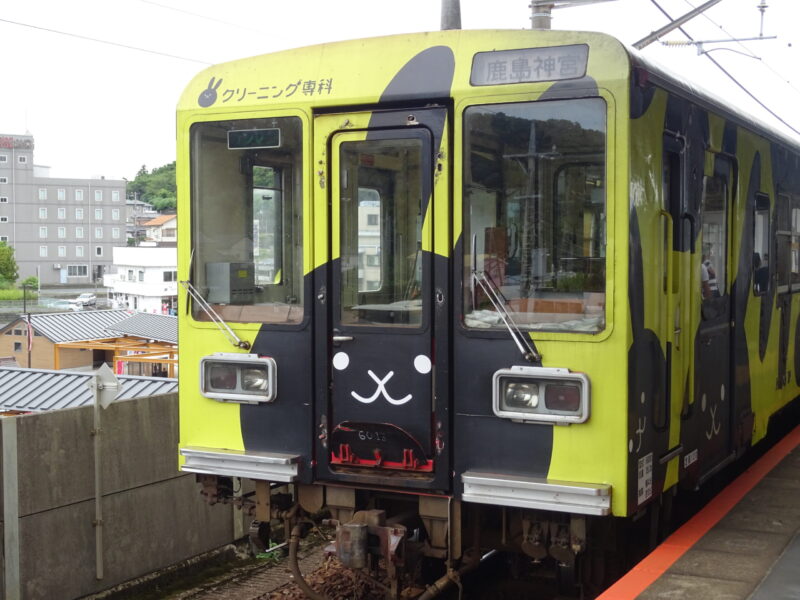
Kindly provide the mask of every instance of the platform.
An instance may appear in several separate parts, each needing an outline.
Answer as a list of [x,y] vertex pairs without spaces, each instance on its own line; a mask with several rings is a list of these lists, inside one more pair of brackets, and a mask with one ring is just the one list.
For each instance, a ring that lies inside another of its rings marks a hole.
[[599,596],[597,600],[800,600],[800,426],[798,426],[719,494],[703,509],[616,583]]

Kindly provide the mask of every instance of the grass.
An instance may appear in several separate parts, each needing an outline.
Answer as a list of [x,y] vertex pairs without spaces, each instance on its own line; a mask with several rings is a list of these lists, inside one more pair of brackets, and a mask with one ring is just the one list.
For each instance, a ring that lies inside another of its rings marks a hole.
[[29,291],[25,292],[24,290],[11,288],[12,289],[0,289],[0,301],[22,301],[25,297],[28,300],[35,301],[38,297],[37,292]]

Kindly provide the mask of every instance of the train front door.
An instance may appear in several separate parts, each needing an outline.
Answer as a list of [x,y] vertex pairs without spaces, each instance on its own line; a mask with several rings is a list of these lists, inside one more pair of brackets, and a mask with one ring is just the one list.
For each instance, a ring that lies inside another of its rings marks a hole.
[[438,333],[447,327],[446,307],[447,272],[436,267],[434,237],[437,201],[447,205],[446,195],[440,200],[438,182],[444,168],[441,149],[446,109],[428,108],[417,110],[323,116],[316,119],[318,149],[323,142],[327,151],[330,253],[327,263],[324,326],[316,330],[325,337],[328,396],[324,424],[328,444],[320,466],[327,462],[328,472],[319,476],[348,480],[387,478],[405,487],[446,487],[447,468],[438,466],[446,435],[446,408],[435,404],[437,376],[443,373],[435,358],[448,355],[444,345],[448,337]]

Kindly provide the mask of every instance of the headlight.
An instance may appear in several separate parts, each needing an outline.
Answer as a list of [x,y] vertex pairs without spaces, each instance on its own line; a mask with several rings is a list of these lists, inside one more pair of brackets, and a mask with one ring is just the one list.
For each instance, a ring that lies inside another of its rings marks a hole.
[[506,380],[504,383],[504,389],[501,394],[501,399],[500,403],[503,410],[512,410],[520,409],[524,410],[533,409],[537,407],[539,399],[539,387],[537,383],[532,383]]
[[588,378],[585,374],[571,372],[567,369],[536,367],[516,366],[509,369],[501,369],[493,375],[493,411],[497,416],[517,421],[546,422],[565,424],[585,422],[589,416],[589,405],[590,387]]
[[219,353],[202,358],[200,362],[200,391],[203,396],[222,401],[250,403],[270,402],[275,399],[277,390],[277,369],[274,359],[250,354],[237,354]]

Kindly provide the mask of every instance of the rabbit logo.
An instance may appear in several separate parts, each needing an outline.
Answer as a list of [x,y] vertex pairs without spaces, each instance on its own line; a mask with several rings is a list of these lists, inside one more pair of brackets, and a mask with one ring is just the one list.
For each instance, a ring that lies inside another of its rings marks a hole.
[[[401,398],[396,399],[391,396],[386,389],[386,384],[395,375],[394,371],[389,371],[382,379],[371,370],[367,370],[367,374],[377,385],[375,391],[369,396],[362,396],[355,391],[350,392],[351,396],[359,402],[369,404],[375,401],[381,394],[385,400],[391,404],[397,406],[402,405],[408,402],[412,399],[412,394],[408,394]],[[414,368],[421,374],[426,374],[430,372],[432,367],[430,359],[426,356],[422,355],[418,355],[414,360]],[[344,352],[338,352],[333,358],[333,366],[338,370],[343,371],[349,366],[350,360],[349,355]]]
[[198,97],[198,104],[202,107],[210,107],[217,101],[217,90],[222,83],[222,78],[215,82],[215,77],[212,77],[209,82],[207,89],[203,90]]

